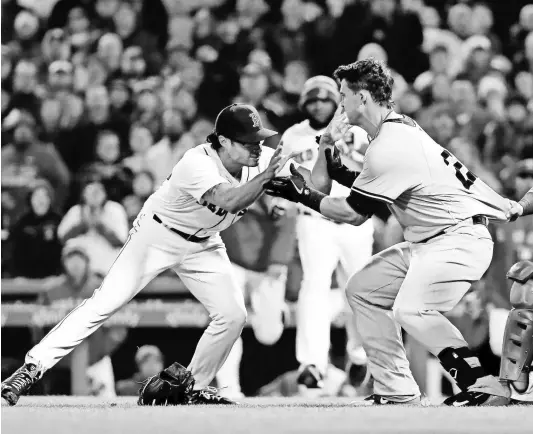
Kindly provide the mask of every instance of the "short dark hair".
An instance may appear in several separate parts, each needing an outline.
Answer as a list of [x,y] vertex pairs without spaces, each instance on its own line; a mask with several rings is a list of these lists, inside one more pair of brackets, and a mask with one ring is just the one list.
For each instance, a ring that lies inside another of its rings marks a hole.
[[215,150],[217,150],[221,148],[222,146],[219,140],[218,135],[216,132],[211,132],[207,137],[207,142],[211,144],[211,147]]
[[370,93],[373,100],[377,103],[391,108],[393,104],[392,97],[392,90],[394,82],[391,72],[383,62],[372,58],[357,61],[348,65],[339,66],[334,72],[334,76],[339,82],[344,79],[348,82],[348,87],[354,91],[366,90]]

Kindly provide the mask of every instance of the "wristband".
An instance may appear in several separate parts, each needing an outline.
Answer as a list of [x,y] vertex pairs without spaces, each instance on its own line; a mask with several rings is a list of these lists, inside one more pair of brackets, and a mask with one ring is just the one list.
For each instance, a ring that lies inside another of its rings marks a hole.
[[320,205],[322,201],[326,196],[326,195],[316,190],[312,189],[306,186],[299,197],[299,202],[304,205],[320,213]]

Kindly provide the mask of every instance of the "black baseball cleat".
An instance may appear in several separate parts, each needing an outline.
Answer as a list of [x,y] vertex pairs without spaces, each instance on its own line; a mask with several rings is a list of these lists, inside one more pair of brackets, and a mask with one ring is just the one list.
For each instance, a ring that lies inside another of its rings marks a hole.
[[218,394],[218,389],[214,387],[208,387],[198,390],[193,390],[190,394],[188,404],[191,405],[234,405],[238,403],[229,399]]
[[510,404],[510,399],[506,397],[498,396],[481,392],[463,391],[455,395],[446,399],[443,403],[444,405],[456,407],[483,406],[504,406]]
[[297,378],[297,382],[298,388],[300,395],[308,397],[314,397],[322,395],[322,390],[324,386],[324,380],[323,376],[319,370],[317,369],[315,365],[306,365],[299,374]]
[[27,394],[31,387],[39,378],[39,371],[37,365],[29,363],[22,366],[1,384],[1,397],[11,406],[16,405],[21,395]]

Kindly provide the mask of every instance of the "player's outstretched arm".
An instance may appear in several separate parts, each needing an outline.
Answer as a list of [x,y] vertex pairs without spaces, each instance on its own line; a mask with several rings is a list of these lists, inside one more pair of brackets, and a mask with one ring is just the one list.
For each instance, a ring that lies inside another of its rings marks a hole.
[[302,176],[295,167],[291,165],[291,170],[292,176],[275,178],[267,183],[265,187],[267,194],[273,196],[282,197],[294,202],[300,203],[312,209],[321,213],[326,217],[342,222],[348,223],[354,225],[360,225],[370,217],[372,213],[360,212],[350,205],[350,198],[331,197],[309,187]]
[[519,217],[533,214],[533,188],[530,189],[518,203],[513,203],[511,209],[507,215],[510,221],[514,221]]
[[203,195],[201,199],[219,207],[233,214],[234,214],[251,205],[263,192],[263,185],[275,177],[278,172],[285,164],[290,156],[284,156],[280,153],[282,149],[279,145],[272,157],[266,170],[248,182],[238,187],[233,187],[227,183],[221,183],[216,185],[210,189]]

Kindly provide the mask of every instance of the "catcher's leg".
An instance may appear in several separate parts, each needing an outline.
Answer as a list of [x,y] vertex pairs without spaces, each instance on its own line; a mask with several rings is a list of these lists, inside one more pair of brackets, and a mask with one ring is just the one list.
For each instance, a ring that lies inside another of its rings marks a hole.
[[411,373],[402,340],[400,327],[393,318],[392,307],[409,265],[409,243],[400,243],[373,256],[364,268],[351,277],[346,288],[346,295],[349,303],[354,313],[357,327],[363,341],[363,345],[367,355],[370,371],[374,379],[374,390],[377,395],[383,396],[386,400],[399,403],[417,401],[420,395],[420,391]]
[[533,383],[529,384],[533,371],[532,367],[533,357],[533,262],[523,261],[514,265],[506,276],[513,281],[510,296],[511,304],[513,308],[509,314],[505,329],[500,370],[500,380],[510,383],[512,392],[512,400],[533,402]]
[[243,294],[235,282],[232,265],[229,260],[224,245],[220,242],[215,240],[207,247],[197,246],[197,250],[192,252],[186,256],[180,265],[173,268],[193,295],[202,303],[209,313],[211,321],[201,338],[188,368],[192,373],[195,379],[195,389],[202,389],[208,386],[224,363],[235,342],[239,337],[246,320],[246,311]]

